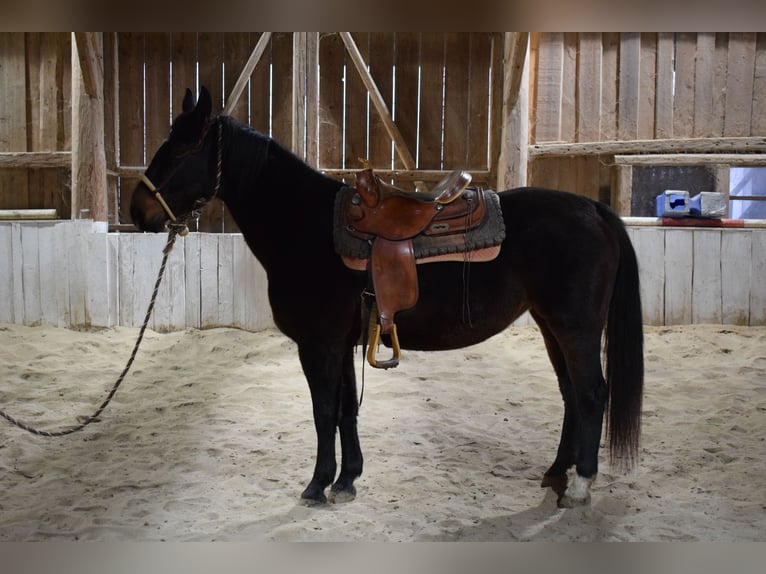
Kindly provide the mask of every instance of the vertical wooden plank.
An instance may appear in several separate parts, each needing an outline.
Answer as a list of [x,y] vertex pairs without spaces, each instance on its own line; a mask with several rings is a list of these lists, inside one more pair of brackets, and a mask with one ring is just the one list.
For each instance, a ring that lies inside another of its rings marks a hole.
[[87,257],[88,261],[86,277],[87,287],[86,303],[88,310],[88,324],[95,327],[106,327],[110,326],[109,314],[111,293],[109,287],[109,254],[107,233],[91,233],[86,237],[87,243]]
[[[144,153],[144,113],[143,104],[144,82],[143,76],[144,56],[144,33],[118,33],[119,84],[119,162],[121,166],[143,166],[145,162]],[[130,222],[129,208],[132,192],[138,180],[134,178],[120,177],[119,222]]]
[[231,235],[232,279],[232,326],[241,329],[248,329],[248,297],[250,294],[251,283],[247,255],[248,257],[247,247],[241,234],[235,234]]
[[234,235],[230,234],[223,234],[218,237],[218,321],[220,326],[232,326],[234,323],[234,270],[233,247]]
[[643,319],[646,324],[655,325],[665,324],[665,266],[664,262],[665,246],[665,234],[662,228],[647,228],[634,228],[632,240],[638,258],[640,278],[640,288],[642,305]]
[[[132,281],[127,288],[134,290],[132,311],[133,319],[131,326],[137,327],[143,323],[151,298],[153,289],[162,258],[162,249],[164,245],[164,237],[158,234],[143,233],[145,234],[135,234],[133,240],[133,252]],[[167,298],[158,296],[148,328],[156,329],[158,325],[167,324],[168,306]]]
[[539,52],[539,61],[537,73],[536,143],[561,141],[562,87],[563,59],[563,33],[541,33],[540,37]]
[[[492,36],[486,33],[470,33],[469,38],[469,48],[470,52],[469,61],[470,66],[469,75],[469,94],[467,128],[467,157],[465,167],[469,170],[482,170],[488,168],[489,135],[488,131],[489,112],[488,103],[491,78]],[[502,114],[498,112],[495,116],[496,122],[502,122]],[[503,37],[498,37],[498,41],[502,47]],[[493,89],[499,89],[496,84]]]
[[74,223],[70,221],[55,224],[53,231],[54,257],[54,274],[57,279],[55,286],[55,296],[57,312],[56,326],[60,327],[71,327],[71,321],[69,275],[69,257],[68,249],[71,242],[71,237]]
[[695,80],[695,61],[697,40],[696,33],[681,33],[677,34],[676,53],[675,78],[675,89],[673,105],[673,132],[675,138],[691,137],[693,133],[694,120]]
[[715,39],[714,65],[712,114],[711,121],[711,136],[716,137],[723,136],[724,132],[724,128],[726,105],[726,90],[728,62],[729,33],[716,33]]
[[137,234],[119,234],[118,257],[120,263],[118,271],[118,284],[119,310],[118,321],[121,326],[132,326],[136,323],[134,314],[135,304],[135,291],[133,287],[133,271],[135,258],[134,239],[140,236]]
[[109,327],[119,325],[120,300],[119,281],[120,266],[119,253],[119,247],[120,233],[107,233],[108,285],[110,295],[109,300]]
[[632,213],[632,189],[633,167],[629,165],[619,165],[612,168],[610,205],[620,216],[630,216]]
[[221,235],[209,234],[205,233],[200,235],[200,317],[200,328],[216,327],[220,325],[219,316],[219,304],[218,295],[219,281],[218,277],[219,269],[218,257],[219,253],[218,242]]
[[[341,38],[336,34],[321,34],[319,45],[319,54],[321,74],[319,101],[319,166],[330,168],[343,166],[343,100],[345,49]],[[351,67],[347,73],[356,73]],[[352,158],[355,163],[357,158]]]
[[727,324],[748,325],[750,312],[751,270],[752,261],[751,244],[752,230],[726,230],[722,232],[721,255],[722,301],[722,323]]
[[23,255],[22,232],[22,222],[12,222],[11,227],[11,255],[12,299],[12,303],[14,311],[14,322],[17,324],[25,324],[26,320],[25,314],[23,274]]
[[23,288],[24,323],[31,326],[41,324],[42,320],[41,293],[38,227],[36,223],[24,223],[21,227],[22,282]]
[[665,269],[665,325],[688,324],[692,322],[692,290],[693,268],[693,232],[689,230],[679,230],[667,229],[665,233],[664,265]]
[[[395,33],[396,50],[395,59],[396,92],[395,97],[396,106],[392,111],[393,117],[405,142],[413,155],[416,155],[418,140],[417,135],[418,131],[419,103],[418,97],[419,87],[420,34],[411,32]],[[394,160],[394,168],[404,168],[400,157],[395,153]]]
[[[118,142],[119,126],[118,104],[119,100],[119,70],[117,32],[104,32],[104,120],[105,132],[104,136],[107,177],[107,202],[108,222],[112,224],[119,223],[119,179],[116,174],[119,164],[117,154],[119,146]],[[114,322],[116,315],[112,314],[112,319]]]
[[470,63],[470,39],[468,34],[451,32],[446,34],[445,57],[446,66],[445,71],[444,148],[443,154],[444,162],[444,169],[454,169],[463,168],[467,165],[468,151],[467,128],[470,121],[469,114],[469,104],[472,87],[477,82],[470,77],[471,68]]
[[715,65],[715,33],[697,33],[694,109],[694,137],[713,137],[712,121],[713,113],[713,97]]
[[[347,55],[344,63],[345,77],[345,102],[343,140],[344,149],[342,163],[337,165],[347,168],[356,169],[361,168],[358,158],[370,159],[375,167],[385,168],[389,167],[390,162],[377,163],[380,158],[371,158],[370,143],[368,136],[368,122],[372,123],[377,113],[370,109],[368,91]],[[370,54],[370,33],[354,33],[352,35],[361,54],[368,63],[374,79],[378,81],[376,65]],[[389,95],[381,88],[382,93],[390,104],[390,99]],[[321,82],[326,82],[323,68]]]
[[[0,65],[0,102],[0,152],[12,151],[17,152],[27,151],[27,124],[25,67],[26,65],[25,33],[0,32],[0,53],[2,57],[2,65]],[[27,169],[3,169],[0,173],[0,208],[27,208],[29,204],[29,187]]]
[[172,109],[172,115],[175,119],[182,111],[182,104],[186,88],[191,89],[196,98],[198,89],[197,84],[197,66],[198,62],[197,39],[197,34],[192,32],[173,32],[171,38],[171,46],[172,74],[171,87],[172,99],[171,103]]
[[293,131],[292,118],[293,85],[292,81],[293,49],[292,33],[280,33],[274,32],[272,36],[271,60],[272,64],[272,111],[271,136],[289,148]]
[[158,293],[158,303],[161,301],[166,310],[159,321],[155,322],[154,328],[159,331],[164,332],[185,328],[186,316],[185,297],[186,293],[185,274],[185,242],[188,237],[182,238],[177,238],[176,244],[169,256],[164,277]]
[[560,137],[561,141],[570,142],[576,141],[576,123],[577,118],[576,109],[576,86],[578,33],[563,33],[562,48],[562,71]]
[[601,162],[599,157],[595,156],[585,156],[576,158],[577,178],[577,190],[579,194],[584,195],[598,201],[600,198],[600,176]]
[[598,141],[600,134],[601,78],[601,55],[602,41],[600,33],[579,33],[579,48],[577,93],[578,101],[577,124],[577,141],[586,142]]
[[45,325],[58,325],[58,311],[56,297],[56,287],[58,279],[55,273],[55,259],[54,224],[41,224],[38,228],[38,234],[40,277],[41,322]]
[[695,229],[693,233],[693,268],[692,291],[692,323],[721,323],[722,314],[721,307],[721,230]]
[[145,56],[146,100],[147,104],[145,112],[146,129],[146,162],[151,158],[168,135],[170,125],[172,120],[171,113],[170,90],[170,61],[171,55],[170,34],[162,32],[156,33],[147,33],[145,39]]
[[727,65],[727,78],[724,132],[724,136],[747,136],[751,135],[750,131],[753,102],[756,44],[756,33],[737,33],[731,32],[729,36],[729,51]]
[[13,323],[15,320],[13,290],[13,263],[12,240],[12,223],[0,222],[0,323]]
[[[225,96],[236,80],[243,66],[240,54],[244,53],[245,60],[249,54],[248,33],[198,32],[197,38],[198,81],[200,87],[204,85],[210,93],[212,104],[212,114],[217,115],[223,110]],[[242,121],[247,122],[247,100],[243,97],[239,102],[244,105],[244,114],[240,115],[242,110],[237,107],[231,115]],[[234,43],[238,50],[226,43],[231,39],[237,38]],[[237,56],[229,62],[230,51]]]
[[620,33],[603,33],[602,38],[602,64],[601,113],[600,140],[605,141],[614,140],[617,136],[618,73]]
[[305,94],[306,102],[306,162],[315,169],[318,165],[319,148],[318,150],[319,102],[319,32],[306,32],[306,55],[305,59],[306,69],[306,90]]
[[[504,33],[503,38],[503,88],[502,113],[500,117],[501,132],[500,153],[497,162],[497,182],[495,189],[500,190],[527,185],[529,165],[528,147],[529,141],[529,33]],[[500,38],[493,38],[493,42],[500,43]]]
[[641,33],[640,38],[640,67],[638,115],[638,130],[637,134],[639,139],[653,139],[655,135],[656,72],[657,50],[657,33]]
[[[64,126],[60,126],[58,104],[61,79],[58,69],[63,67],[59,64],[59,58],[65,57],[61,48],[61,33],[27,33],[26,36],[28,132],[28,151],[48,151],[59,150],[64,138]],[[29,208],[55,208],[61,217],[69,217],[69,198],[65,198],[61,191],[64,184],[61,180],[63,175],[61,169],[28,169]]]
[[185,276],[185,327],[197,329],[200,328],[201,308],[201,237],[200,233],[191,233],[185,237],[184,246]]
[[69,307],[70,311],[69,326],[76,327],[89,325],[90,321],[87,294],[88,296],[87,275],[87,251],[89,236],[92,232],[92,220],[76,220],[69,223],[70,231],[67,235],[66,254],[69,288]]
[[766,33],[761,32],[757,34],[757,38],[754,71],[753,98],[753,103],[750,134],[754,136],[758,136],[766,134]]
[[658,33],[657,48],[655,130],[656,139],[667,139],[673,137],[673,104],[675,39],[673,33],[662,32]]
[[442,137],[444,102],[443,98],[444,46],[444,34],[434,33],[422,33],[421,42],[421,73],[420,130],[417,161],[419,169],[442,169]]
[[[246,32],[225,32],[223,36],[223,95],[228,98],[253,49],[250,43],[250,34]],[[249,107],[250,107],[247,95],[248,90],[245,86],[245,91],[239,99],[236,106],[229,112],[230,116],[247,124],[250,120]],[[262,57],[258,64],[263,70],[265,66],[260,66],[264,61]],[[265,60],[268,63],[268,56]]]
[[77,218],[90,218],[105,227],[107,220],[107,176],[104,140],[105,131],[104,120],[104,104],[103,43],[101,33],[87,32],[75,32],[76,41],[73,42],[71,55],[73,80],[72,133],[72,166],[71,201],[73,216]]
[[641,53],[641,34],[624,32],[620,36],[619,69],[618,134],[618,139],[625,140],[638,139],[639,111],[639,101]]
[[641,282],[641,305],[643,312],[644,322],[650,325],[665,325],[665,231],[660,228],[647,227],[634,229],[633,242],[638,258],[638,265]]
[[[370,72],[389,111],[393,109],[393,76],[394,54],[394,33],[369,33],[369,61]],[[393,164],[392,139],[388,134],[381,116],[371,103],[371,109],[369,117],[370,122],[369,151],[369,158],[373,165],[387,168],[391,168]],[[347,161],[355,161],[356,157],[348,157]],[[348,70],[353,70],[350,64]]]
[[752,230],[751,244],[751,255],[752,259],[751,276],[750,309],[750,325],[766,325],[766,230],[758,229]]

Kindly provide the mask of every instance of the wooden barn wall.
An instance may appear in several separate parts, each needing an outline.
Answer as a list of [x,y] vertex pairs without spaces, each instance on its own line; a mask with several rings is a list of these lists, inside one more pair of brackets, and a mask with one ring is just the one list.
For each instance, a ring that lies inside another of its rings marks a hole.
[[[46,324],[69,328],[126,326],[137,327],[143,323],[167,238],[162,234],[118,233],[94,232],[92,220],[55,222],[0,222],[0,322],[30,325]],[[170,255],[149,327],[159,331],[226,326],[255,331],[274,325],[267,298],[265,273],[239,234],[191,233],[185,237],[179,237]]]
[[[499,99],[494,97],[502,81],[502,35],[486,33],[352,33],[353,37],[416,165],[415,170],[447,170],[463,168],[473,172],[478,183],[489,185],[499,149]],[[404,170],[405,166],[394,148],[378,112],[372,105],[363,82],[355,69],[340,37],[334,33],[320,35],[319,52],[320,78],[319,109],[319,167],[323,169],[360,169],[359,158],[367,158],[374,168]],[[412,188],[412,178],[392,178],[396,183],[407,188]]]
[[[502,34],[474,33],[356,33],[351,34],[411,154],[416,157],[416,170],[441,171],[459,168],[470,168],[479,184],[490,185],[494,177],[499,149],[500,124],[491,114],[499,114],[499,90],[492,90],[502,79]],[[219,113],[261,33],[118,33],[115,39],[119,69],[119,167],[143,167],[167,134],[171,119],[178,113],[184,89],[205,85],[212,93],[215,113]],[[320,34],[318,43],[319,83],[306,94],[318,93],[317,101],[305,104],[317,106],[317,125],[307,131],[316,134],[318,154],[315,167],[332,172],[360,169],[359,157],[369,160],[376,169],[403,170],[403,165],[338,32]],[[293,134],[293,34],[273,33],[267,50],[251,76],[249,86],[232,115],[290,147]],[[236,226],[219,203],[208,206],[198,229],[204,231],[236,231]],[[130,223],[127,207],[136,176],[120,177],[119,222]],[[401,186],[411,188],[415,177],[392,178]]]
[[[30,325],[47,324],[65,327],[141,326],[160,263],[166,237],[160,234],[112,233],[94,232],[92,222],[82,220],[44,223],[0,222],[0,322]],[[719,229],[648,227],[629,227],[629,233],[638,254],[644,324],[658,325],[706,323],[715,324],[766,325],[766,229]],[[235,327],[253,331],[274,326],[267,298],[266,274],[250,252],[241,234],[193,233],[176,241],[149,327],[162,331],[191,328]],[[527,324],[529,320],[526,314],[516,324]]]
[[[204,85],[211,92],[214,114],[220,113],[225,105],[224,99],[231,91],[261,34],[244,32],[230,33],[131,33],[117,33],[110,41],[116,51],[118,90],[118,167],[144,167],[167,136],[172,119],[180,113],[184,92],[188,87],[197,95],[199,86]],[[273,33],[266,51],[251,75],[249,84],[231,115],[278,140],[289,144],[292,136],[292,76],[293,42],[291,33]],[[217,199],[209,205],[200,221],[199,231],[237,231],[236,225]],[[119,183],[119,223],[131,223],[128,211],[131,191],[138,181],[135,177],[121,176]]]
[[[766,33],[535,33],[530,36],[530,144],[722,137],[766,136]],[[530,184],[568,189],[598,199],[608,198],[609,175],[605,167],[612,163],[612,157],[536,157],[529,169]]]
[[[0,152],[46,152],[71,150],[71,33],[36,33],[0,32]],[[69,190],[71,168],[12,168],[0,168],[0,209],[56,209],[59,217],[68,219],[71,214]]]

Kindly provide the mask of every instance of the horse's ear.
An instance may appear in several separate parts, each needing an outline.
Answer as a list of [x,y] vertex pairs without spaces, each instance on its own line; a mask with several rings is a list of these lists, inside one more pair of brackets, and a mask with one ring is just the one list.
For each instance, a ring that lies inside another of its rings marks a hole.
[[195,106],[194,96],[191,90],[187,87],[185,94],[182,105],[182,109],[185,114],[194,110]]
[[201,114],[202,118],[206,121],[208,120],[212,112],[212,101],[211,96],[209,92],[205,86],[201,86],[200,92],[195,111],[196,113]]

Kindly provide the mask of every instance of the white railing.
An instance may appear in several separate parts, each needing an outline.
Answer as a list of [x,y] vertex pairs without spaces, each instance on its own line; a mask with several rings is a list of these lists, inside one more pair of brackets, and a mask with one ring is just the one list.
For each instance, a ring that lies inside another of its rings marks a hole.
[[[109,233],[95,231],[91,221],[0,222],[0,322],[30,325],[49,324],[65,327],[138,326],[142,322],[157,272],[166,238],[165,234]],[[766,325],[766,229],[677,228],[629,225],[628,230],[639,257],[644,323],[658,325],[701,323]],[[178,240],[171,254],[150,327],[158,331],[229,326],[254,331],[274,326],[267,298],[267,281],[264,271],[249,250],[240,234],[192,233]],[[527,324],[526,314],[516,324]]]

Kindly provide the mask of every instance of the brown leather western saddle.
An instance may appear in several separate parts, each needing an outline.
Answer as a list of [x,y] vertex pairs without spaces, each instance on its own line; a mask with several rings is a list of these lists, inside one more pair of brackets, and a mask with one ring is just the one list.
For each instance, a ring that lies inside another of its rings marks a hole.
[[[377,311],[377,323],[372,331],[367,360],[374,367],[387,369],[399,365],[400,350],[394,317],[396,312],[414,307],[419,295],[416,264],[439,260],[486,261],[496,258],[505,235],[505,230],[496,192],[468,187],[472,177],[465,171],[454,171],[429,192],[408,192],[384,182],[368,168],[356,173],[356,188],[344,187],[336,198],[335,221],[335,247],[347,266],[359,270],[370,270]],[[392,359],[380,361],[375,357],[381,334],[390,336],[393,349]]]

